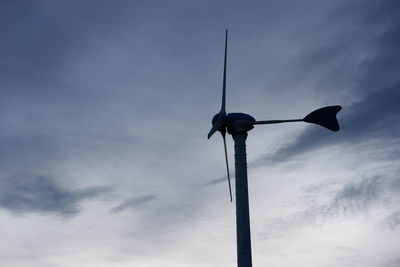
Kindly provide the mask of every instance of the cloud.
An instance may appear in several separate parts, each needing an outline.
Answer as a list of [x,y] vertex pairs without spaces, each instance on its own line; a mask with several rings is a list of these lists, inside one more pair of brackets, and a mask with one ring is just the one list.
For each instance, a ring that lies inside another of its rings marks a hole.
[[107,192],[111,189],[105,186],[91,187],[78,190],[69,190],[62,187],[48,177],[31,175],[17,175],[6,177],[0,180],[0,207],[1,207],[15,214],[35,213],[42,214],[51,214],[60,215],[64,217],[76,216],[81,210],[79,206],[80,202],[87,199],[94,198]]
[[[348,79],[351,86],[346,89],[348,95],[352,95],[350,103],[337,115],[342,129],[336,134],[317,126],[311,126],[294,141],[280,148],[276,153],[265,155],[249,165],[256,167],[268,161],[278,162],[298,154],[327,145],[360,143],[370,140],[399,140],[400,125],[396,122],[400,121],[400,106],[397,101],[400,97],[400,78],[398,71],[400,67],[400,54],[397,49],[400,45],[400,20],[397,12],[388,12],[388,10],[399,10],[399,1],[386,1],[369,10],[363,15],[364,19],[359,22],[362,26],[358,28],[351,34],[344,34],[335,41],[329,44],[329,54],[325,45],[303,58],[300,63],[309,71],[314,68],[322,68],[321,65],[331,65],[336,66],[324,71],[328,73],[321,76],[335,77],[327,80],[338,81]],[[384,23],[380,23],[378,29],[375,23],[378,18],[385,17]],[[349,67],[351,75],[342,75]],[[325,85],[326,89],[332,86]],[[374,30],[369,30],[374,26]]]
[[117,213],[127,209],[135,208],[139,206],[149,202],[157,198],[157,195],[151,194],[140,197],[126,200],[117,206],[113,207],[110,211],[112,213]]
[[395,258],[397,259],[391,260],[385,263],[385,266],[390,267],[396,267],[400,266],[400,257]]
[[392,186],[400,182],[400,178],[397,171],[395,175],[382,174],[371,177],[364,177],[357,181],[350,182],[346,184],[339,190],[335,194],[331,201],[325,205],[317,205],[309,209],[306,213],[314,213],[313,217],[319,217],[327,219],[337,216],[344,215],[351,215],[359,212],[368,213],[370,209],[378,209],[384,212],[381,216],[388,212],[392,214],[386,219],[388,224],[395,225],[398,219],[400,198],[399,197],[400,189]]
[[[215,185],[223,183],[227,183],[228,181],[228,177],[227,175],[219,178],[218,178],[210,180],[204,184],[207,186],[212,185]],[[234,171],[231,170],[230,173],[231,173],[231,177],[230,176],[231,182],[235,179],[235,175],[233,175],[232,176],[232,172],[234,174]]]
[[384,223],[390,228],[393,229],[400,226],[400,211],[398,211],[391,214],[386,218]]
[[269,158],[273,161],[279,161],[304,152],[313,149],[326,145],[355,143],[359,143],[373,139],[398,139],[398,134],[400,127],[396,122],[400,119],[400,107],[395,99],[400,99],[400,80],[398,86],[384,90],[372,93],[360,102],[345,108],[344,115],[341,119],[338,115],[341,126],[340,132],[336,133],[329,132],[324,129],[311,128],[303,133],[296,141],[283,147]]
[[326,209],[326,213],[331,213],[339,211],[358,210],[364,210],[368,208],[371,204],[378,202],[382,194],[385,190],[383,178],[378,176],[374,176],[376,177],[366,178],[357,183],[350,183],[345,185],[341,190],[337,192],[334,199]]
[[[298,205],[295,212],[284,216],[278,216],[267,220],[263,231],[257,236],[260,238],[282,237],[289,236],[292,232],[309,227],[314,228],[321,225],[343,219],[349,220],[360,215],[369,218],[365,220],[383,228],[390,230],[397,230],[400,224],[400,187],[394,187],[400,182],[399,171],[394,175],[377,175],[370,177],[362,177],[357,180],[346,183],[337,190],[327,199],[323,202],[319,199],[322,193],[320,189],[315,190],[316,186],[314,185],[311,191],[308,187],[305,191],[307,198],[304,202],[304,195],[300,195],[297,200]],[[322,187],[329,191],[329,184],[323,184]]]

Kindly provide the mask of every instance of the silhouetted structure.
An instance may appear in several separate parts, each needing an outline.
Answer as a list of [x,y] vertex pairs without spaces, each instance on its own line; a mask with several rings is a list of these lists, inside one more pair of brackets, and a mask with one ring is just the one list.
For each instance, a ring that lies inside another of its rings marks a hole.
[[223,80],[222,102],[220,111],[212,119],[212,127],[208,135],[209,139],[217,130],[221,133],[223,138],[228,179],[230,198],[232,202],[232,195],[226,145],[226,131],[233,136],[235,147],[235,182],[236,204],[236,213],[237,225],[236,229],[237,235],[237,257],[238,267],[252,267],[251,248],[250,223],[249,213],[248,190],[247,173],[246,150],[246,144],[247,132],[254,128],[254,125],[265,124],[274,124],[278,123],[303,121],[320,125],[330,130],[335,131],[339,131],[339,125],[335,115],[343,108],[340,106],[330,106],[321,108],[314,111],[309,114],[302,119],[280,120],[274,120],[256,121],[252,116],[242,113],[232,113],[226,114],[225,105],[226,107],[226,76],[227,54],[227,44],[228,32],[226,29],[225,44],[225,50]]

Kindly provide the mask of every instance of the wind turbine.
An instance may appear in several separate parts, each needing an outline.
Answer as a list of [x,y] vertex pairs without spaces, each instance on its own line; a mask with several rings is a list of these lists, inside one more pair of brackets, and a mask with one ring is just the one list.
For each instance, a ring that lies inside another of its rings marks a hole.
[[246,150],[246,144],[247,132],[254,128],[254,125],[283,123],[288,122],[298,122],[300,121],[317,124],[333,131],[339,131],[339,125],[335,115],[343,108],[339,105],[323,107],[310,113],[302,119],[278,120],[268,120],[258,121],[250,115],[243,113],[226,113],[226,76],[227,54],[227,48],[228,30],[225,31],[225,49],[222,96],[221,108],[219,113],[215,114],[212,120],[212,127],[208,134],[208,140],[218,130],[221,134],[223,138],[228,181],[231,203],[232,201],[232,193],[231,189],[229,168],[226,145],[226,133],[231,134],[234,140],[235,158],[235,182],[236,204],[236,214],[237,254],[238,267],[252,267],[250,227],[247,173]]

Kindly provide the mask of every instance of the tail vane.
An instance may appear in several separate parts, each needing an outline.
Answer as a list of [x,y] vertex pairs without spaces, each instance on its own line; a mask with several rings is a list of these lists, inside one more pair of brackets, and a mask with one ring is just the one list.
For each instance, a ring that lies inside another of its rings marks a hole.
[[332,131],[338,131],[340,128],[339,124],[336,117],[337,113],[342,109],[342,107],[338,105],[334,105],[336,106],[329,106],[318,109],[312,112],[303,118],[304,123],[305,122],[317,124],[326,128]]

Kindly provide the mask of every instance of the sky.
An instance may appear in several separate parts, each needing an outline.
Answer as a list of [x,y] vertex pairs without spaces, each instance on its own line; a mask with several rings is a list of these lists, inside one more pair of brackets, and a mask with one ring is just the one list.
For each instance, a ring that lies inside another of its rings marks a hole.
[[[229,201],[222,139],[217,134],[207,141],[213,115],[220,110],[225,29],[229,28],[227,81],[227,112],[246,112],[259,120],[301,118],[320,106],[341,105],[344,109],[337,115],[342,130],[333,133],[319,126],[302,123],[257,126],[248,133],[247,149],[253,265],[277,267],[300,266],[329,266],[400,267],[400,147],[400,104],[400,3],[395,0],[367,1],[363,0],[181,1],[91,1],[5,1],[0,5],[0,266],[27,267],[63,267],[80,265],[85,267],[166,266],[236,266],[235,205]],[[233,175],[233,139],[228,135],[228,157]]]

